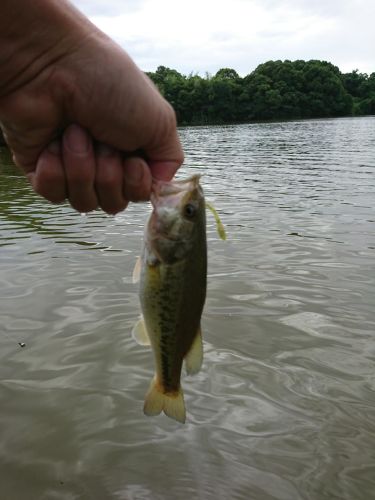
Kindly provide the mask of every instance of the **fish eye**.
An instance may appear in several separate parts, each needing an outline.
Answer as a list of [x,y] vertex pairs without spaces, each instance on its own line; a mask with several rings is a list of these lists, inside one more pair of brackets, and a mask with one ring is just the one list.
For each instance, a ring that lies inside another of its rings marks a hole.
[[195,215],[197,210],[196,209],[195,205],[189,203],[185,205],[184,210],[184,215],[188,218],[193,218]]

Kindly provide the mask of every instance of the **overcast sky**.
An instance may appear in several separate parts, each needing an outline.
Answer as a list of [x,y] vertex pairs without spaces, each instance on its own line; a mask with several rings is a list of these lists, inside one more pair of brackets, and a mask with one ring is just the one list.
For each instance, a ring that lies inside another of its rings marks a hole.
[[243,76],[251,72],[258,64],[271,60],[317,59],[330,61],[346,73],[355,69],[365,73],[375,72],[375,0],[151,0],[73,0],[74,4],[97,26],[122,45],[144,71],[153,71],[160,65],[168,66],[185,74],[192,72],[204,75],[206,71],[213,74],[222,67],[231,67]]

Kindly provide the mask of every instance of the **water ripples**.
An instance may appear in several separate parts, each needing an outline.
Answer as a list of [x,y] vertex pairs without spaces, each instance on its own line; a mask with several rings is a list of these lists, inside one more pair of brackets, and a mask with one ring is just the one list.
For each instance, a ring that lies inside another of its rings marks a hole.
[[161,500],[165,498],[319,500],[323,498],[353,500],[372,498],[375,487],[375,338],[374,200],[375,196],[375,118],[320,120],[181,129],[187,159],[181,177],[200,170],[207,198],[217,207],[228,232],[228,242],[219,241],[213,219],[208,214],[209,269],[207,302],[202,324],[205,338],[205,368],[196,376],[183,378],[188,417],[185,427],[165,418],[148,419],[142,415],[143,398],[152,375],[151,353],[133,343],[130,332],[139,314],[137,292],[130,279],[149,208],[137,204],[114,218],[98,212],[83,217],[64,205],[53,206],[37,197],[11,165],[4,149],[0,155],[0,343],[1,347],[0,390],[1,417],[0,472],[3,498],[53,499],[104,498]]

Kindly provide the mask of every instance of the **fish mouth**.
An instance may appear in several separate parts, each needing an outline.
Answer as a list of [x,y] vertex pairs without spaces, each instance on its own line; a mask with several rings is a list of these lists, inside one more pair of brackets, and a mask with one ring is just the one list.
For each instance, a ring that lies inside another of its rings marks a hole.
[[181,195],[198,187],[201,176],[201,174],[195,174],[187,179],[167,181],[163,181],[155,179],[153,179],[152,186],[151,195],[150,199],[153,206],[155,207],[157,200],[164,197],[175,196]]

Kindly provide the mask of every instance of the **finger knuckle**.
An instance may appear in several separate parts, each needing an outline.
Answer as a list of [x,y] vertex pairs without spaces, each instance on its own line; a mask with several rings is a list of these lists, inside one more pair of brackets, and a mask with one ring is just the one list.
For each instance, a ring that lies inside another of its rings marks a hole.
[[119,176],[115,175],[114,173],[108,172],[109,173],[104,173],[97,178],[96,185],[97,189],[101,190],[110,191],[111,191],[117,187],[120,183],[120,181]]
[[92,175],[88,172],[81,170],[77,169],[70,172],[67,176],[69,186],[73,188],[77,188],[79,189],[88,187],[88,186],[92,185],[93,180]]

